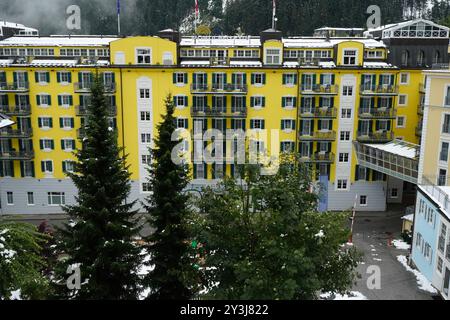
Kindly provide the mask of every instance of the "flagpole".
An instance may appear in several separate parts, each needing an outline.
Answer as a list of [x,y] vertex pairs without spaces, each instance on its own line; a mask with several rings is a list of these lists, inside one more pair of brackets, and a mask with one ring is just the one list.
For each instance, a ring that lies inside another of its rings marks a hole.
[[121,32],[120,23],[120,0],[117,0],[117,20],[118,34],[120,37]]
[[273,8],[272,23],[272,29],[275,29],[276,28],[275,24],[276,18],[276,0],[273,0]]

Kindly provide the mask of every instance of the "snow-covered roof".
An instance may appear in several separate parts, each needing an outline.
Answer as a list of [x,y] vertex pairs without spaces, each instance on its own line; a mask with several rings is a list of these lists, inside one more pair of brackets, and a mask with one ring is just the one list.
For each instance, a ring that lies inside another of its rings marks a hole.
[[414,214],[409,214],[404,216],[403,215],[402,220],[405,220],[413,222],[414,216]]
[[449,198],[450,200],[450,186],[439,186],[426,182],[423,185],[419,184],[418,187],[422,193],[426,194],[430,198],[432,199],[442,212],[446,215],[449,220],[450,218],[450,206],[449,208],[450,203]]
[[14,36],[0,41],[0,46],[31,46],[68,47],[72,46],[76,47],[80,47],[87,46],[85,47],[98,46],[107,46],[111,42],[118,39],[117,37],[107,36],[109,37],[101,37],[79,36],[52,36],[48,37],[20,36]]
[[363,67],[366,68],[397,68],[391,64],[389,64],[385,62],[364,62]]
[[210,61],[206,60],[190,60],[186,61],[182,61],[181,64],[183,66],[208,66],[210,65]]
[[396,140],[393,141],[385,144],[365,144],[368,146],[376,149],[394,154],[400,156],[411,159],[416,159],[418,154],[418,146],[414,144]]
[[31,28],[19,23],[15,23],[6,21],[0,21],[0,27],[15,28],[21,29],[29,31],[37,31],[37,29]]
[[332,61],[321,61],[318,63],[320,67],[325,68],[335,68],[336,66],[334,62]]
[[232,60],[234,61],[230,61],[230,66],[247,67],[245,66],[257,67],[261,67],[262,65],[263,64],[259,61],[240,61]]
[[11,64],[14,60],[12,59],[0,59],[0,66],[6,66]]
[[72,59],[67,59],[63,60],[59,59],[34,59],[31,63],[32,66],[50,66],[48,67],[57,66],[73,66],[77,65],[78,60]]
[[231,37],[223,36],[206,36],[204,37],[182,37],[180,44],[181,46],[208,47],[212,46],[225,47],[233,47],[237,46],[248,47],[257,47],[261,46],[261,42],[259,37],[245,36],[247,37],[234,36],[236,37],[230,36]]
[[363,43],[366,48],[386,48],[386,46],[383,42],[368,38],[330,38],[330,39],[315,37],[311,38],[311,37],[294,37],[290,38],[283,38],[284,47],[289,48],[332,48],[336,45],[348,41],[353,41]]

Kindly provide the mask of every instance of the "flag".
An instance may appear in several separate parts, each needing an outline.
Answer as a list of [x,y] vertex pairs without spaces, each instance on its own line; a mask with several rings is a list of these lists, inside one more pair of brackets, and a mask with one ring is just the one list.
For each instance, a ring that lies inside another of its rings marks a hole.
[[117,0],[117,14],[119,15],[121,10],[120,1],[121,0]]
[[198,0],[195,0],[195,12],[196,20],[198,20],[199,16],[199,7]]

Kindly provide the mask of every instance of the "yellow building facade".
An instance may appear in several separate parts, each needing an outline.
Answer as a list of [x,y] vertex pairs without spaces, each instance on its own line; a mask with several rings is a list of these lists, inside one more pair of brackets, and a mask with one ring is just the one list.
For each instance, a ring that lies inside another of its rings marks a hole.
[[[132,175],[132,198],[144,198],[149,191],[146,168],[151,158],[150,148],[162,115],[165,111],[164,100],[169,93],[173,96],[176,107],[177,127],[190,134],[185,147],[191,154],[204,147],[204,143],[192,140],[193,133],[213,129],[221,130],[242,129],[248,133],[248,145],[254,143],[259,151],[270,155],[285,151],[298,152],[304,162],[311,164],[315,179],[322,183],[325,195],[321,201],[323,210],[345,210],[352,207],[356,197],[358,210],[384,210],[389,197],[387,193],[389,180],[383,174],[358,166],[352,146],[354,140],[370,144],[385,143],[397,137],[416,144],[419,140],[416,131],[421,113],[419,84],[424,82],[422,73],[417,70],[404,70],[387,62],[388,49],[384,43],[370,38],[284,38],[276,30],[267,30],[258,37],[182,37],[170,30],[166,30],[157,37],[102,38],[98,37],[14,37],[0,41],[0,112],[12,118],[17,124],[0,132],[0,176],[1,212],[5,214],[59,213],[61,204],[73,202],[76,191],[64,172],[72,170],[73,150],[80,148],[92,74],[99,73],[104,79],[105,91],[111,102],[111,127],[117,128],[119,145],[123,146]],[[214,183],[226,175],[237,176],[234,164],[192,162],[192,189]],[[260,138],[250,137],[266,131],[268,136]],[[399,106],[399,95],[407,95],[406,99]],[[389,200],[400,201],[401,195]]]

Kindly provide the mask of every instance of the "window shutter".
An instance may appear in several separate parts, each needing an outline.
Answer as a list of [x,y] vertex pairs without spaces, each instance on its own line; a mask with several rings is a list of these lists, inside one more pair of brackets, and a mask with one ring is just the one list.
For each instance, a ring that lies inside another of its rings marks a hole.
[[58,95],[58,105],[61,106],[62,104],[62,96],[60,95]]
[[262,107],[265,107],[266,103],[265,105],[265,97],[262,97]]
[[334,97],[331,97],[330,100],[330,107],[333,108],[334,106],[334,99],[335,101]]
[[197,164],[194,163],[193,166],[193,178],[196,179],[197,179]]
[[61,73],[59,72],[57,72],[57,82],[60,83],[61,81]]
[[34,161],[32,161],[31,163],[30,161],[31,169],[31,176],[34,177],[35,177],[35,172]]
[[49,166],[50,172],[53,172],[53,162],[50,161],[48,162]]
[[324,82],[324,75],[322,74],[320,74],[320,84],[323,84]]
[[396,76],[392,75],[390,77],[390,84],[393,85],[394,85],[395,81],[395,77]]
[[377,107],[380,108],[381,106],[381,98],[378,98],[378,100]]
[[231,119],[231,129],[235,129],[235,119]]
[[70,119],[71,127],[72,128],[74,128],[74,118],[72,118]]
[[367,168],[366,169],[366,178],[365,176],[366,180],[366,181],[370,181],[370,176],[371,170]]
[[233,73],[232,76],[232,84],[236,84],[236,74]]
[[371,121],[369,121],[369,131],[372,132],[373,130],[373,122]]
[[177,73],[173,73],[173,84],[176,84],[177,82]]
[[13,80],[15,84],[17,81],[17,72],[13,72]]
[[40,95],[37,95],[36,98],[37,105],[39,106],[41,103]]
[[292,129],[295,130],[296,128],[296,120],[292,120]]
[[246,85],[247,83],[247,74],[244,73],[243,76],[243,84]]
[[187,73],[183,73],[183,78],[184,84],[187,84],[188,82],[188,78],[186,77],[188,77]]
[[297,97],[293,97],[293,105],[295,109],[297,106]]
[[254,129],[254,121],[252,118],[250,121],[250,129]]
[[359,179],[359,165],[356,165],[355,168],[355,180],[358,181]]
[[387,131],[390,131],[391,129],[391,120],[388,120],[387,123]]
[[41,170],[44,174],[45,170],[45,161],[41,161]]
[[42,126],[42,118],[39,117],[38,120],[38,127],[41,128]]
[[61,116],[59,119],[60,128],[63,128],[63,119]]
[[310,121],[311,125],[311,132],[314,132],[314,120],[307,120]]
[[319,97],[319,107],[322,107],[323,105],[323,98],[321,97]]
[[264,72],[262,75],[262,82],[265,86],[266,82],[266,75]]
[[255,98],[253,97],[250,98],[251,104],[250,103],[251,107],[254,107],[255,105]]
[[251,83],[252,85],[255,84],[255,74],[252,73],[251,76]]
[[331,79],[331,84],[334,85],[335,83],[335,74],[332,74]]
[[39,140],[40,146],[40,150],[43,150],[44,148],[44,144],[42,139]]
[[22,177],[26,176],[24,174],[24,161],[20,161],[20,167],[21,177]]
[[48,105],[49,105],[53,104],[51,102],[51,96],[50,95],[46,96],[48,97]]
[[75,150],[76,148],[76,144],[75,140],[71,140],[72,150]]
[[68,82],[71,83],[72,81],[72,77],[70,72],[68,72]]
[[318,130],[321,130],[322,128],[322,120],[318,120]]
[[285,121],[283,120],[281,120],[281,129],[284,130],[285,128]]
[[46,72],[46,79],[47,83],[50,83],[50,73],[48,72]]
[[49,118],[49,127],[52,128],[53,128],[53,119],[51,118]]
[[82,72],[79,72],[78,75],[78,82],[81,83],[82,83]]
[[315,73],[312,77],[312,82],[314,86],[317,82],[317,76]]
[[204,165],[204,179],[208,179],[208,166],[205,162]]
[[286,74],[283,74],[282,77],[282,84],[285,85],[286,83]]
[[[73,97],[71,94],[69,97],[69,104],[72,105],[73,105]],[[111,96],[114,98],[115,100],[115,96]]]
[[265,129],[265,120],[261,120],[261,128],[264,129]]
[[62,164],[63,172],[66,173],[66,161],[62,161]]
[[51,148],[53,151],[55,147],[54,146],[54,140],[51,140]]
[[35,82],[38,83],[39,81],[39,72],[35,72]]
[[282,107],[285,108],[286,106],[286,97],[282,97]]
[[65,150],[65,146],[64,139],[62,139],[61,142],[61,150]]

